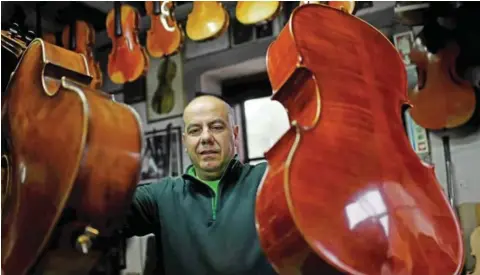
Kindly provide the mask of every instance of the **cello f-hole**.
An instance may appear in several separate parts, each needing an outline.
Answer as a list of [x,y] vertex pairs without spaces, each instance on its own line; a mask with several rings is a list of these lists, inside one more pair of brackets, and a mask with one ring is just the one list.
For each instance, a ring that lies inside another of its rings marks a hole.
[[[320,88],[316,77],[309,69],[299,64],[286,81],[273,96],[272,99],[280,102],[288,111],[288,115],[291,125],[306,131],[316,126],[320,117],[321,107]],[[310,104],[311,101],[315,101],[317,104]],[[291,91],[295,91],[293,97]],[[286,95],[290,96],[287,99]],[[299,126],[294,126],[295,124]]]

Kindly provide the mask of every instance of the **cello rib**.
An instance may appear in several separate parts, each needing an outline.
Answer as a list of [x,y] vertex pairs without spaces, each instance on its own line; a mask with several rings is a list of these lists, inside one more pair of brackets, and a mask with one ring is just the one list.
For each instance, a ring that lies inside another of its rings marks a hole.
[[389,275],[412,274],[432,275],[441,274],[458,274],[463,266],[464,249],[459,223],[442,190],[431,167],[424,166],[409,144],[401,119],[401,106],[407,102],[407,86],[405,69],[397,50],[379,31],[357,17],[324,5],[306,4],[295,9],[288,23],[267,51],[267,70],[273,90],[273,100],[278,100],[288,111],[291,127],[266,154],[269,167],[258,191],[256,206],[256,223],[262,248],[279,274],[348,274]]

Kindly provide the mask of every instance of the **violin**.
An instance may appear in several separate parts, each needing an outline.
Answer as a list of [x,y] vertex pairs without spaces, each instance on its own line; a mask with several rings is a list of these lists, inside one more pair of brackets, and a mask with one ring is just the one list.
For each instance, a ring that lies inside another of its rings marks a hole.
[[280,12],[282,7],[280,1],[238,1],[236,7],[236,19],[241,23],[245,25],[249,25],[267,22],[273,20]]
[[184,41],[184,35],[183,31],[176,21],[172,13],[174,5],[172,1],[145,1],[145,8],[147,13],[151,18],[151,27],[147,32],[146,47],[149,54],[153,57],[162,57],[166,55],[171,55],[177,53],[183,45]]
[[471,273],[467,273],[467,275],[480,275],[480,226],[477,226],[473,231],[470,236],[470,243],[472,254],[475,258],[476,259],[475,263],[475,267],[473,271]]
[[[7,95],[4,99],[6,107],[2,108],[2,138],[7,136],[7,144],[11,162],[4,163],[2,157],[2,166],[11,173],[7,187],[2,181],[2,228],[1,267],[4,274],[87,274],[105,253],[105,249],[117,240],[118,230],[123,226],[124,214],[130,205],[134,190],[137,184],[141,166],[142,139],[141,122],[138,115],[130,106],[113,101],[110,95],[87,86],[91,81],[85,56],[35,38],[24,50],[7,86]],[[2,34],[2,47],[10,40]],[[112,174],[104,171],[117,171]]]
[[86,56],[88,67],[88,71],[92,78],[91,87],[96,89],[100,88],[103,84],[103,75],[101,71],[99,63],[95,59],[93,52],[95,41],[95,31],[92,25],[86,22],[81,20],[77,20],[68,25],[63,28],[62,35],[62,43],[64,47],[68,49],[82,54]]
[[188,16],[187,20],[186,29],[187,36],[194,41],[205,41],[217,38],[223,34],[228,29],[230,17],[228,13],[220,2],[216,1],[194,1],[192,10]]
[[122,4],[119,2],[114,2],[114,9],[110,10],[107,16],[106,23],[108,36],[112,41],[112,49],[108,57],[108,74],[113,83],[120,84],[134,81],[147,72],[149,65],[149,58],[145,50],[139,41],[138,35],[139,13],[135,8],[129,5]]
[[414,47],[409,55],[413,63],[417,66],[418,78],[418,84],[416,88],[409,92],[409,99],[412,106],[410,113],[413,119],[418,125],[431,130],[452,129],[460,127],[466,124],[473,119],[477,104],[477,100],[474,88],[469,82],[460,78],[457,74],[455,68],[455,63],[460,51],[458,45],[453,41],[449,42],[446,46],[438,50],[437,54],[431,54],[422,43],[420,38],[418,38],[416,47]]
[[162,65],[158,66],[157,78],[159,83],[152,98],[151,104],[152,110],[159,114],[166,114],[170,113],[175,105],[175,92],[172,85],[177,73],[177,65],[174,60],[171,59],[169,55],[164,58]]
[[392,43],[379,31],[361,19],[341,10],[321,4],[304,4],[296,8],[290,16],[289,21],[267,50],[266,60],[268,77],[273,91],[272,100],[277,100],[286,108],[291,126],[287,131],[265,154],[269,166],[257,191],[255,220],[260,243],[265,254],[279,274],[359,274],[378,275],[423,274],[460,274],[464,260],[464,249],[461,229],[455,213],[447,200],[432,168],[422,163],[411,147],[403,127],[402,108],[407,102],[407,76],[402,59]]

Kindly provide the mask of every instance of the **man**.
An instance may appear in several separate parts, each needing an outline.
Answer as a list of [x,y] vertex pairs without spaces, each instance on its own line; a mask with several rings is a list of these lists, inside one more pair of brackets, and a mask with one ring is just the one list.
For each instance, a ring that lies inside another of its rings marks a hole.
[[158,183],[139,186],[136,191],[131,210],[127,217],[127,236],[140,236],[151,233],[155,234],[161,262],[167,275],[207,275],[225,274],[246,275],[259,274],[266,275],[275,273],[261,249],[255,227],[255,200],[257,188],[266,170],[266,163],[255,165],[243,164],[236,159],[235,151],[238,135],[238,126],[234,125],[233,112],[226,102],[214,96],[203,95],[194,99],[185,109],[183,116],[185,126],[183,140],[192,163],[181,177],[165,177]]

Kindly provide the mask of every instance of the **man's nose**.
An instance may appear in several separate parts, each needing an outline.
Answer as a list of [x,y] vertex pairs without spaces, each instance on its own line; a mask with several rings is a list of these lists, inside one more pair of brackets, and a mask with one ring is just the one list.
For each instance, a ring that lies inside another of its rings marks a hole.
[[207,144],[213,142],[213,137],[209,129],[208,128],[203,130],[200,137],[201,139],[201,143],[203,144]]

